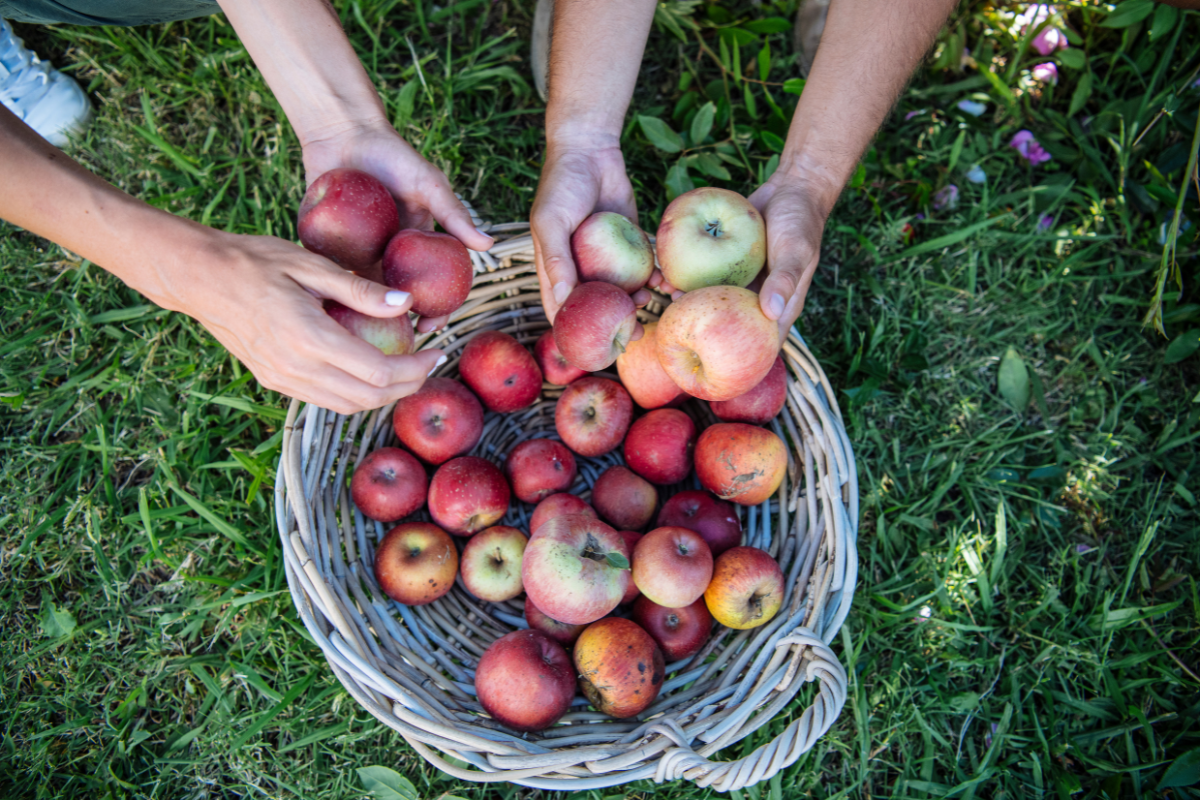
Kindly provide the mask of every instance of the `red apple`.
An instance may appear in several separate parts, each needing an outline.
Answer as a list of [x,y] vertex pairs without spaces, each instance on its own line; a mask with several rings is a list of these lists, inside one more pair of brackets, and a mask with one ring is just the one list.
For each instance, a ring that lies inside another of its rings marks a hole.
[[758,294],[736,287],[717,286],[689,292],[664,310],[656,334],[660,363],[670,378],[688,394],[709,401],[729,400],[745,393],[762,381],[770,370],[780,350],[780,336],[777,322],[767,318],[760,309]]
[[470,456],[462,456],[447,462],[438,468],[429,484],[428,499],[429,511],[435,522],[450,533],[462,536],[469,536],[498,522],[506,513],[510,497],[510,489],[500,469],[486,459]]
[[585,515],[562,515],[549,520],[533,533],[524,553],[522,576],[527,595],[537,607],[554,619],[570,624],[586,624],[605,616],[620,603],[630,580],[628,565],[629,553],[621,536],[606,524]]
[[673,495],[662,506],[657,519],[657,526],[683,527],[697,532],[709,546],[715,558],[728,549],[739,545],[742,537],[742,528],[732,503],[713,498],[708,492],[697,490],[687,490]]
[[572,625],[555,620],[537,608],[532,601],[526,598],[524,608],[524,616],[531,629],[538,630],[558,642],[565,647],[571,646],[586,627],[586,625]]
[[596,457],[612,451],[620,444],[628,429],[632,414],[632,401],[623,387],[614,381],[597,377],[586,377],[578,380],[566,387],[556,403],[555,414],[556,429],[563,442],[576,454],[587,457]]
[[414,332],[411,321],[407,315],[387,318],[378,318],[369,316],[331,300],[325,300],[324,305],[327,314],[352,334],[374,346],[386,355],[407,355],[413,352]]
[[453,457],[467,453],[478,444],[483,428],[483,407],[473,393],[456,380],[443,377],[429,377],[417,391],[397,401],[393,415],[393,426],[400,441],[421,459],[435,465],[441,464]]
[[549,439],[530,439],[516,445],[506,459],[505,470],[514,492],[519,499],[528,503],[537,503],[549,495],[568,490],[574,481],[577,473],[575,458],[569,449],[560,442]]
[[569,514],[584,514],[598,519],[598,515],[588,503],[577,496],[566,493],[558,493],[547,496],[537,505],[531,515],[529,528],[531,533],[536,532],[541,526],[554,517]]
[[572,257],[581,280],[606,282],[616,286],[631,295],[647,283],[655,267],[655,257],[647,234],[628,218],[616,212],[596,212],[580,224],[570,239]]
[[412,310],[422,317],[439,317],[453,313],[465,302],[472,286],[473,266],[466,247],[457,238],[445,233],[409,229],[401,231],[390,240],[383,256],[383,281],[390,287],[408,292],[412,295]]
[[618,617],[610,617],[588,626],[575,643],[573,655],[581,689],[591,705],[599,711],[617,718],[628,718],[641,713],[656,699],[663,682],[665,666],[662,652],[649,634],[634,622]]
[[680,661],[698,653],[704,645],[711,631],[713,620],[703,597],[683,608],[669,608],[656,604],[644,595],[636,601],[632,609],[632,619],[650,634],[662,650],[668,663]]
[[519,596],[523,590],[521,575],[522,558],[528,539],[519,529],[506,526],[492,526],[469,538],[460,556],[462,580],[468,591],[477,598],[490,602],[502,602]]
[[713,573],[713,559],[710,548],[698,534],[686,528],[666,527],[653,530],[639,540],[634,551],[632,575],[635,583],[644,596],[656,603],[671,608],[681,608],[692,604],[704,594]]
[[743,505],[756,505],[770,498],[781,484],[787,468],[787,454],[782,440],[770,430],[743,423],[718,423],[707,428],[700,436],[695,449],[695,469],[702,486],[721,498]]
[[423,605],[438,599],[453,587],[458,565],[458,555],[452,540],[447,533],[435,525],[422,522],[411,522],[398,525],[387,533],[376,549],[374,571],[379,588],[389,597],[405,605]]
[[778,611],[782,604],[785,587],[783,573],[778,563],[766,552],[754,547],[740,546],[728,550],[715,560],[712,580],[704,594],[706,605],[716,621],[736,630],[755,628],[769,621]]
[[657,254],[664,278],[677,289],[688,292],[701,288],[722,285],[745,287],[758,275],[766,260],[766,229],[762,216],[748,200],[735,192],[713,187],[701,187],[679,195],[664,210],[656,237]]
[[463,349],[459,365],[459,369],[462,379],[479,397],[488,409],[501,413],[507,413],[527,407],[537,399],[541,391],[542,375],[533,357],[514,337],[496,330],[487,330],[473,337]]
[[300,239],[305,248],[329,259],[349,270],[369,270],[382,256],[387,243],[400,230],[400,219],[395,201],[385,186],[373,176],[357,170],[340,168],[325,172],[308,187],[299,209],[298,228]]
[[537,630],[513,631],[493,642],[483,654],[476,669],[475,686],[479,701],[488,714],[511,729],[524,732],[540,731],[553,725],[569,709],[575,693],[575,675],[572,660],[561,645]]
[[394,447],[384,447],[369,453],[355,470],[351,482],[351,496],[356,506],[367,518],[387,522],[399,520],[420,509],[425,503],[428,480],[424,468],[411,454]]
[[741,422],[753,424],[767,424],[779,414],[785,403],[787,391],[787,371],[782,358],[777,356],[774,363],[764,379],[746,393],[729,400],[710,402],[710,407],[717,418],[725,422]]
[[[632,555],[638,541],[642,538],[643,534],[635,531],[623,530],[618,532],[625,542],[627,548]],[[637,587],[634,581],[631,579],[620,604],[625,605],[632,602],[640,596],[640,592]]]
[[654,516],[658,498],[654,486],[624,466],[617,465],[609,468],[596,479],[592,491],[592,505],[603,519],[619,529],[638,530],[644,528]]
[[687,414],[677,409],[655,409],[635,421],[630,428],[624,442],[624,458],[629,467],[644,478],[657,485],[670,485],[684,480],[692,471],[694,449],[697,437],[695,425]]
[[645,409],[652,409],[670,405],[686,397],[683,391],[665,372],[659,360],[657,341],[658,322],[650,322],[643,325],[643,335],[640,339],[627,343],[625,352],[617,357],[616,364],[621,381],[636,404]]
[[553,326],[554,338],[558,348],[568,363],[578,368],[592,372],[604,369],[611,365],[626,348],[637,327],[636,308],[632,299],[620,288],[608,283],[593,281],[579,284],[571,293],[558,311]]
[[554,339],[553,330],[548,330],[536,341],[534,349],[534,357],[543,374],[544,379],[551,384],[558,386],[565,386],[589,373],[586,371],[570,365],[559,350]]

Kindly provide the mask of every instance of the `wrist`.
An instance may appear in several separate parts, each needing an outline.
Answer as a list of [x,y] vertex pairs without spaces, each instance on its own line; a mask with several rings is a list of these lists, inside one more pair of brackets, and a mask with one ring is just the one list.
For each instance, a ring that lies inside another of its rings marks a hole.
[[802,188],[807,196],[812,198],[817,208],[826,216],[831,212],[857,163],[850,164],[848,167],[832,164],[826,159],[817,158],[803,151],[790,151],[785,149],[777,169],[770,179],[768,183]]

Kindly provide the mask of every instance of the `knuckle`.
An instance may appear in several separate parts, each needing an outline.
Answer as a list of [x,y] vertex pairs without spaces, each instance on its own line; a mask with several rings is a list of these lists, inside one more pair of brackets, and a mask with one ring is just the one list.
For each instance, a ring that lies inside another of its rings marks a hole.
[[363,379],[365,383],[377,388],[383,388],[391,385],[392,381],[391,370],[381,366],[375,366],[369,370]]

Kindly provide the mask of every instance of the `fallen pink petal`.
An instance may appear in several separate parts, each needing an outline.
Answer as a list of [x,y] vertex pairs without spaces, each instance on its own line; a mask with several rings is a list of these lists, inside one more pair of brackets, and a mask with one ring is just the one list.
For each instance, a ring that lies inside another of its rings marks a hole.
[[1031,43],[1034,49],[1043,56],[1048,56],[1057,51],[1069,47],[1068,41],[1064,33],[1057,28],[1047,27],[1035,36]]
[[932,206],[935,211],[948,210],[955,208],[957,204],[959,195],[959,189],[955,184],[950,184],[935,193],[933,199]]
[[1036,140],[1032,132],[1024,129],[1016,133],[1008,145],[1017,150],[1018,154],[1033,166],[1050,161],[1051,157]]
[[1031,73],[1034,78],[1044,83],[1056,84],[1058,80],[1058,72],[1056,64],[1052,62],[1046,62],[1032,67]]

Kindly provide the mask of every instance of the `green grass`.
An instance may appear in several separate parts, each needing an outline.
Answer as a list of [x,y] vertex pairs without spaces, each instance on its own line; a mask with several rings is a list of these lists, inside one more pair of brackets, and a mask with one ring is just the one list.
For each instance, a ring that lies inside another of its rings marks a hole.
[[[834,381],[857,454],[863,491],[859,596],[838,644],[853,681],[846,708],[831,733],[781,777],[743,797],[1200,797],[1196,788],[1157,789],[1173,760],[1200,747],[1200,513],[1200,355],[1187,353],[1188,333],[1198,327],[1196,194],[1183,202],[1192,230],[1178,242],[1185,289],[1167,283],[1163,337],[1141,326],[1160,264],[1159,224],[1178,198],[1200,93],[1187,87],[1200,63],[1200,16],[1151,14],[1131,27],[1108,28],[1096,7],[1067,7],[1078,40],[1058,86],[1041,92],[1024,74],[1037,55],[1021,56],[988,5],[964,7],[890,119],[831,219],[802,331]],[[407,774],[422,797],[536,797],[543,792],[457,783],[429,766],[342,691],[290,606],[270,504],[284,399],[263,390],[194,322],[157,309],[100,270],[31,235],[4,227],[0,247],[6,313],[0,325],[0,726],[0,796],[116,798],[363,797],[355,768],[379,763]],[[74,69],[97,103],[98,119],[77,156],[98,173],[154,204],[228,230],[290,236],[302,186],[298,144],[228,25],[216,18],[140,30],[18,28],[41,52]],[[461,3],[444,8],[417,1],[342,4],[343,18],[401,129],[489,219],[525,219],[535,189],[543,134],[526,58],[531,5]],[[655,30],[624,142],[644,225],[653,227],[669,192],[711,179],[745,192],[768,170],[796,96],[780,84],[796,75],[785,26],[764,20],[792,17],[795,3],[662,8],[683,34]],[[1014,347],[1032,375],[1032,403],[1015,411],[996,388],[999,360]],[[1055,160],[1030,170],[1004,145],[1017,129],[1032,129]],[[686,784],[641,784],[585,797],[708,797]],[[680,153],[653,148],[634,113],[687,133]],[[767,741],[800,711],[797,707],[725,754],[732,759]],[[932,213],[928,197],[951,181],[963,191],[957,210]],[[967,95],[990,103],[978,120],[953,109]],[[749,84],[764,44],[769,42],[767,84]],[[716,134],[691,124],[711,100]],[[982,68],[956,72],[964,43]],[[982,187],[962,177],[977,162],[989,173]],[[1049,233],[1036,230],[1045,213],[1057,218]],[[412,64],[408,41],[421,60],[424,85]],[[907,110],[939,109],[906,122]]]

